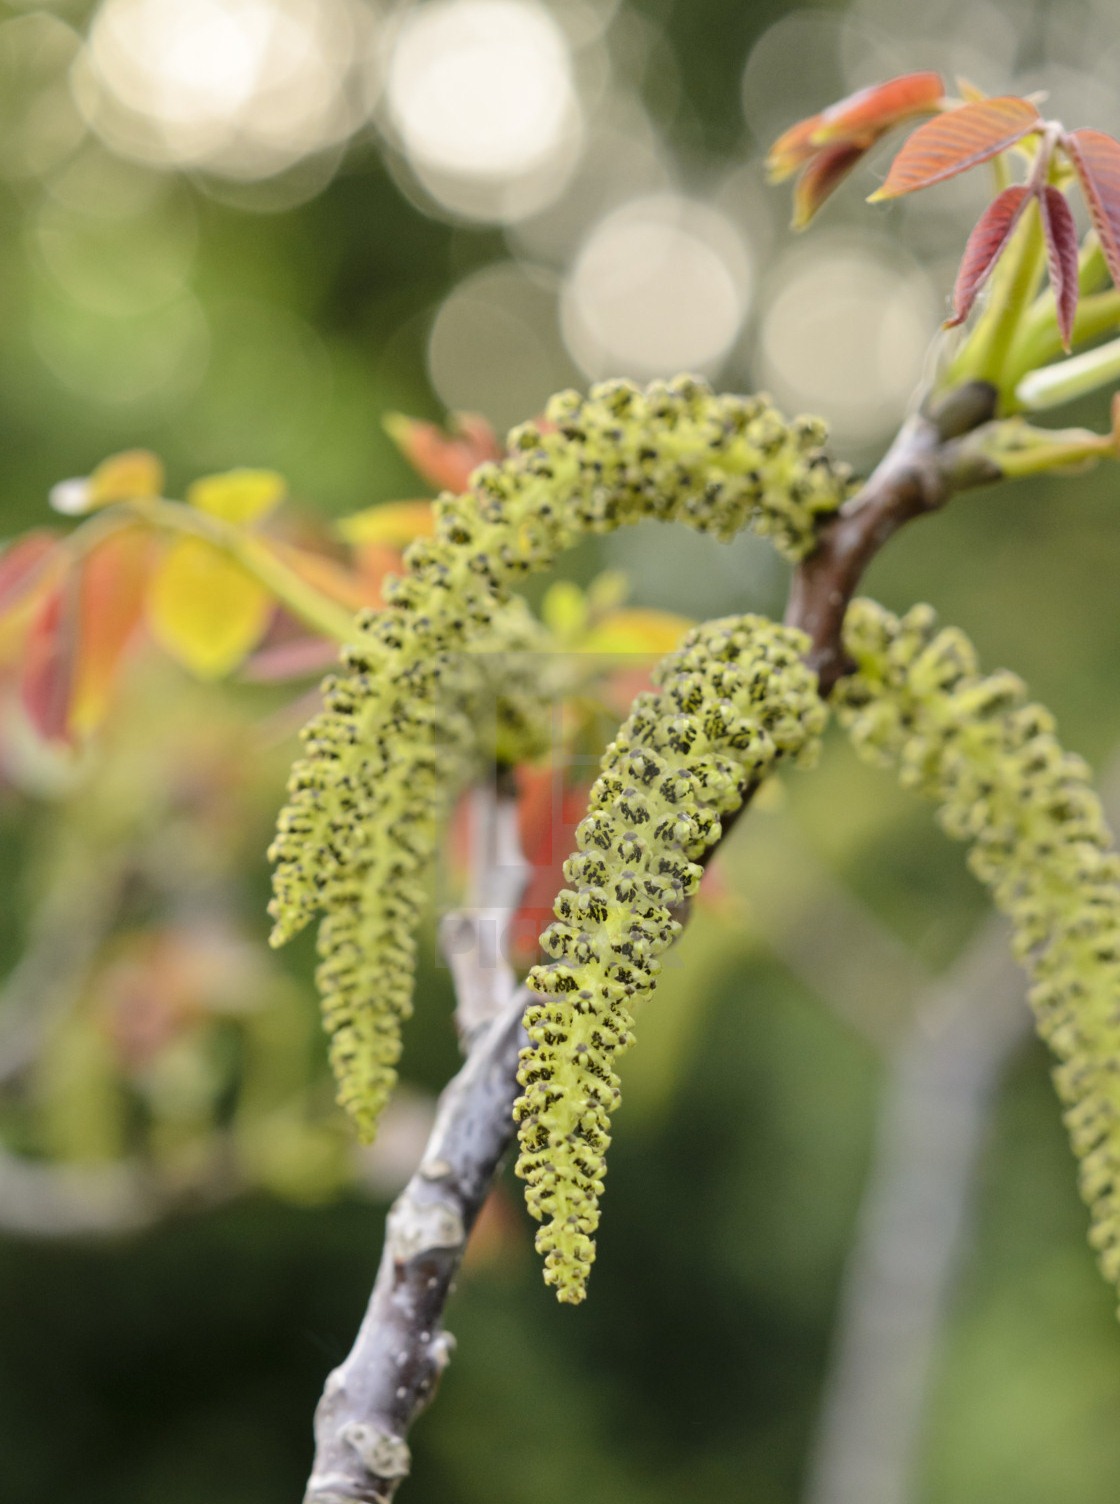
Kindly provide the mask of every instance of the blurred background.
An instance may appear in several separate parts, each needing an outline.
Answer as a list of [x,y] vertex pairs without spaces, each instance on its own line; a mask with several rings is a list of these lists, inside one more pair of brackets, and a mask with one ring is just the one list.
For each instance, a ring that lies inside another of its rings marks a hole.
[[[787,232],[788,194],[764,188],[760,157],[779,130],[855,88],[898,72],[935,67],[994,93],[1043,89],[1065,123],[1120,132],[1120,33],[1110,0],[864,0],[800,9],[772,0],[66,0],[0,7],[0,530],[8,537],[44,520],[48,488],[116,450],[144,444],[166,457],[173,484],[236,464],[283,471],[298,503],[329,518],[418,490],[379,420],[390,409],[432,418],[462,408],[507,427],[565,384],[690,370],[828,417],[840,452],[866,468],[906,413],[986,184],[971,175],[885,210],[862,205],[884,172],[880,151],[799,241]],[[459,1344],[437,1404],[414,1433],[413,1504],[654,1504],[719,1497],[757,1504],[1112,1504],[1120,1491],[1120,1349],[1110,1294],[1094,1269],[1048,1068],[979,891],[930,815],[832,739],[824,762],[742,823],[629,1057],[591,1301],[573,1313],[544,1292],[512,1180],[489,1207],[447,1321]],[[313,1001],[310,943],[267,955],[265,846],[295,741],[276,691],[255,684],[201,689],[166,669],[139,681],[80,780],[7,777],[0,795],[3,860],[0,1129],[0,1499],[5,1504],[277,1504],[302,1497],[315,1398],[355,1332],[376,1263],[386,1205],[411,1169],[456,1054],[446,979],[427,946],[403,1089],[375,1155],[357,1163],[332,1108]],[[926,598],[973,635],[987,664],[1015,667],[1120,796],[1120,543],[1114,470],[972,496],[892,543],[867,588],[895,609]],[[782,606],[786,570],[762,546],[635,530],[578,555],[576,577],[624,568],[636,603],[696,616]],[[1068,421],[1104,422],[1104,398]]]

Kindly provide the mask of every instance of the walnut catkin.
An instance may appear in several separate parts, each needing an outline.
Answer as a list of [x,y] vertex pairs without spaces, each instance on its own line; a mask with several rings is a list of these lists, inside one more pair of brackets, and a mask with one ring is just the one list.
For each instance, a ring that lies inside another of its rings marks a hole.
[[1031,976],[1030,996],[1039,1032],[1059,1060],[1054,1077],[1080,1171],[1080,1187],[1091,1214],[1091,1239],[1106,1279],[1120,1285],[1120,865],[1087,764],[1061,748],[1050,712],[1028,701],[1023,683],[1011,673],[980,674],[973,647],[961,631],[937,628],[933,609],[919,605],[899,619],[871,601],[856,601],[849,611],[845,643],[858,669],[835,690],[837,714],[865,758],[898,766],[902,782],[938,802],[940,822],[951,836],[971,843],[968,863],[1012,922],[1016,955]]
[[770,538],[785,557],[796,560],[809,550],[818,518],[836,509],[848,491],[848,471],[829,459],[818,419],[784,420],[764,397],[719,396],[692,378],[640,388],[620,382],[553,398],[543,426],[527,425],[511,433],[507,459],[478,468],[465,495],[438,498],[436,535],[409,546],[405,575],[387,587],[387,608],[362,618],[359,642],[345,650],[343,670],[326,681],[324,711],[309,724],[270,855],[274,861],[273,941],[279,945],[321,914],[319,982],[340,1095],[367,1139],[394,1078],[400,1023],[410,1010],[415,928],[448,803],[480,753],[515,760],[537,749],[542,717],[510,712],[501,746],[478,747],[470,652],[489,643],[515,584],[530,572],[543,570],[585,533],[603,533],[646,517],[681,521],[725,540],[747,526]]
[[633,1008],[655,987],[661,956],[681,930],[672,911],[697,891],[702,871],[700,860],[721,835],[721,818],[739,808],[745,795],[785,759],[812,755],[826,716],[814,676],[800,660],[809,643],[804,635],[757,616],[717,620],[694,630],[656,671],[657,693],[642,694],[604,756],[587,815],[577,830],[578,849],[565,864],[566,887],[555,901],[556,920],[540,938],[548,960],[531,971],[528,985],[538,995],[525,1017],[531,1046],[522,1052],[519,1080],[525,1091],[515,1106],[521,1149],[516,1172],[526,1179],[528,1210],[543,1223],[535,1243],[545,1258],[545,1278],[563,1303],[582,1301],[595,1246],[611,1114],[620,1100],[614,1058],[632,1042]]

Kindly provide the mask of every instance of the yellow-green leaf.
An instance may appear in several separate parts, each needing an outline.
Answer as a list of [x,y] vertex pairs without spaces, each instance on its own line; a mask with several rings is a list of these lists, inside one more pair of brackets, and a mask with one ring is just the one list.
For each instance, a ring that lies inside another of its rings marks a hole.
[[245,526],[258,520],[276,507],[286,494],[286,482],[282,476],[270,470],[236,469],[231,471],[198,479],[187,490],[186,501],[198,509],[234,525]]
[[548,589],[542,602],[541,615],[545,624],[560,641],[574,641],[586,630],[588,618],[588,603],[584,591],[573,581],[562,579],[553,583]]
[[268,624],[273,605],[270,595],[246,571],[205,540],[185,536],[173,541],[157,568],[147,595],[147,616],[154,637],[172,657],[201,678],[218,678],[234,669],[258,643]]
[[671,613],[645,608],[624,608],[604,615],[580,644],[581,650],[612,654],[647,654],[660,656],[674,649],[693,623],[686,618]]
[[434,514],[431,502],[424,500],[410,500],[379,504],[342,518],[335,525],[338,536],[354,545],[379,544],[400,548],[418,537],[431,536],[434,531]]
[[81,515],[91,510],[117,502],[143,500],[160,497],[166,477],[162,461],[150,451],[138,449],[119,453],[107,458],[87,477],[71,478],[58,483],[50,492],[50,504],[53,509],[66,515]]

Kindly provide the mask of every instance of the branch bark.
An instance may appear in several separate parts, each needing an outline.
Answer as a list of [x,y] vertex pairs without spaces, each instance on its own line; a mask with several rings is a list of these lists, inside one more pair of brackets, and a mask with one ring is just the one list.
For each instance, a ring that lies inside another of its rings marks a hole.
[[[514,989],[508,967],[481,965],[480,914],[492,922],[497,911],[493,897],[476,909],[449,916],[440,930],[457,990],[466,1064],[445,1090],[422,1164],[389,1213],[383,1254],[367,1311],[349,1357],[329,1376],[315,1416],[316,1452],[304,1504],[387,1504],[409,1470],[408,1428],[432,1398],[453,1344],[442,1325],[443,1312],[474,1221],[501,1167],[512,1138],[518,1055],[524,1041],[520,1020],[530,994]],[[866,484],[823,526],[817,548],[794,573],[785,621],[807,632],[812,645],[806,661],[819,673],[821,694],[826,696],[846,668],[840,640],[844,614],[864,570],[884,543],[906,522],[940,507],[957,491],[992,482],[1000,473],[977,440],[994,409],[994,389],[978,382],[957,392],[937,412],[922,412],[907,422]],[[505,819],[506,839],[496,834],[488,846],[491,863],[509,852],[509,810],[498,791],[493,811],[496,822]],[[508,906],[511,889],[498,887]]]
[[390,1211],[379,1269],[367,1311],[348,1357],[329,1377],[315,1415],[316,1453],[305,1504],[382,1504],[390,1499],[411,1466],[407,1439],[411,1424],[431,1400],[453,1348],[453,1339],[443,1328],[443,1313],[472,1228],[512,1140],[518,1054],[525,1040],[520,1022],[530,994],[523,988],[515,992],[477,1038],[464,1066],[442,1094],[435,1124],[419,1168]]

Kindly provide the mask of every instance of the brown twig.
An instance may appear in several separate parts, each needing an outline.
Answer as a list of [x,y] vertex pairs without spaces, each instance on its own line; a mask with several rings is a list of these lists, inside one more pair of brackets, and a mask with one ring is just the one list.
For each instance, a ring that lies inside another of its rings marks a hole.
[[[442,1325],[443,1312],[474,1221],[500,1169],[512,1137],[518,1055],[524,1039],[520,1021],[529,993],[513,990],[506,966],[480,967],[481,947],[459,944],[472,923],[478,940],[478,917],[461,911],[441,931],[462,1005],[473,1024],[462,1030],[468,1061],[442,1094],[435,1126],[420,1167],[389,1213],[384,1250],[367,1312],[350,1354],[328,1379],[315,1419],[316,1454],[304,1504],[387,1504],[410,1467],[407,1431],[430,1400],[453,1345]],[[807,662],[819,672],[821,693],[827,695],[846,668],[840,636],[846,608],[869,561],[903,523],[940,507],[954,492],[999,479],[998,469],[985,454],[981,436],[994,408],[994,390],[978,382],[955,393],[941,409],[910,418],[866,484],[823,526],[817,549],[796,569],[785,620],[807,632],[812,643]]]
[[822,529],[817,548],[800,565],[793,575],[785,621],[807,633],[812,643],[807,662],[819,673],[821,693],[827,695],[847,669],[841,638],[845,612],[866,569],[879,550],[905,523],[940,508],[954,493],[999,480],[999,469],[984,451],[983,434],[995,404],[995,389],[978,382],[962,388],[936,412],[919,412],[904,424],[879,465],[860,489]]

